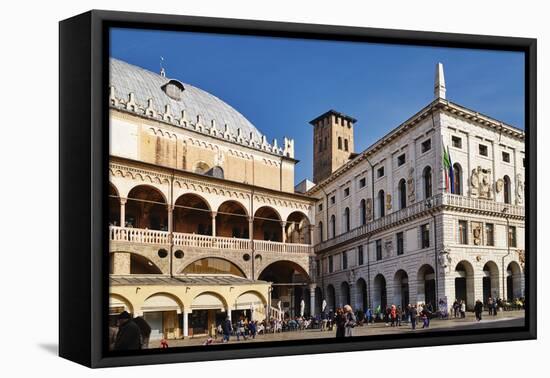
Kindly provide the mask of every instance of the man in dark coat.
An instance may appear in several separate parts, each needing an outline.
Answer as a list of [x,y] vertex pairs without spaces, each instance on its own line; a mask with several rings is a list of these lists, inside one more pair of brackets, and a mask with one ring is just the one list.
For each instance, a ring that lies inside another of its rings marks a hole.
[[476,318],[477,321],[481,321],[482,319],[483,303],[479,300],[477,300],[474,307],[474,310]]
[[133,320],[131,316],[128,312],[124,311],[118,316],[118,320],[117,320],[119,329],[117,335],[114,346],[114,350],[136,350],[141,349],[141,332],[139,327]]
[[227,317],[222,324],[223,341],[224,343],[229,341],[232,330],[232,325],[231,321],[229,317]]

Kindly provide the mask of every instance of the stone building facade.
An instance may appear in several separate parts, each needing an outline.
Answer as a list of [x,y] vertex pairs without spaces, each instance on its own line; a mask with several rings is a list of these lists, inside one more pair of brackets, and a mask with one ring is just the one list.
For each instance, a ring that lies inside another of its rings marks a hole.
[[153,327],[153,337],[175,338],[206,333],[223,319],[244,316],[259,320],[265,317],[297,312],[302,300],[306,301],[309,310],[314,284],[310,276],[310,262],[313,251],[311,221],[313,199],[294,192],[294,141],[286,138],[280,146],[275,140],[271,143],[243,116],[220,99],[200,89],[112,58],[110,65],[110,112],[109,215],[111,299],[110,313],[115,314],[124,309],[145,318]]
[[[442,65],[436,69],[435,100],[363,152],[354,152],[354,118],[331,110],[312,120],[314,143],[314,186],[306,180],[294,188],[294,140],[285,137],[281,144],[268,139],[239,112],[215,96],[193,86],[112,58],[110,62],[110,119],[109,206],[110,314],[124,310],[144,316],[153,328],[153,337],[176,338],[208,333],[221,319],[245,316],[256,319],[319,313],[324,299],[330,309],[349,303],[355,308],[374,308],[380,305],[434,302],[441,298],[465,300],[470,309],[475,300],[491,296],[509,299],[524,295],[525,221],[525,162],[524,132],[447,100]],[[444,151],[448,151],[453,167],[453,189],[445,173]]]
[[[392,304],[404,306],[410,303],[435,303],[444,298],[451,303],[456,299],[464,300],[470,310],[478,298],[486,302],[489,296],[511,300],[524,295],[525,225],[525,135],[523,131],[447,100],[443,68],[440,63],[436,69],[435,96],[433,101],[363,152],[354,155],[326,178],[306,193],[315,198],[315,279],[330,309],[350,303],[354,308],[364,309]],[[321,119],[313,127],[342,128],[338,121],[327,122]],[[447,151],[450,157],[453,178],[444,160]],[[334,111],[323,116],[338,117]]]

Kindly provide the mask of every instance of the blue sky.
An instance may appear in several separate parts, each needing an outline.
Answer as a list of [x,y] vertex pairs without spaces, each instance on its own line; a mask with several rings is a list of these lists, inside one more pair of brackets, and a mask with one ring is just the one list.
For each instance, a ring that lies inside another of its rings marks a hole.
[[156,72],[162,55],[167,76],[198,87],[217,96],[235,108],[253,123],[271,141],[277,137],[280,146],[284,135],[295,139],[295,157],[300,161],[296,168],[296,182],[312,177],[312,127],[308,122],[325,111],[333,109],[352,116],[358,120],[355,126],[355,151],[360,152],[432,101],[435,66],[438,61],[444,64],[448,100],[452,101],[522,129],[524,125],[524,53],[494,51],[308,40],[125,29],[112,29],[111,34],[111,56]]

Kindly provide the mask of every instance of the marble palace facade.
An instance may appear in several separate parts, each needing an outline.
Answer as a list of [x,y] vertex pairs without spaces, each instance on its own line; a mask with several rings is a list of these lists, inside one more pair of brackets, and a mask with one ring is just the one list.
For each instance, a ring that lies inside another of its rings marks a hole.
[[[324,298],[330,308],[348,303],[360,308],[387,303],[423,302],[438,297],[464,297],[470,307],[475,299],[491,295],[505,298],[523,296],[524,222],[524,132],[445,100],[443,69],[438,69],[435,100],[361,154],[353,151],[354,118],[331,110],[313,120],[315,156],[314,175],[316,185],[306,182],[294,187],[294,140],[269,141],[240,113],[215,96],[189,84],[111,58],[110,98],[109,231],[110,241],[110,313],[114,315],[124,309],[146,318],[153,327],[153,337],[177,338],[206,333],[223,318],[245,315],[253,319],[299,314],[302,305],[306,314],[319,313]],[[442,146],[448,146],[456,174],[454,193],[446,192],[442,161]]]

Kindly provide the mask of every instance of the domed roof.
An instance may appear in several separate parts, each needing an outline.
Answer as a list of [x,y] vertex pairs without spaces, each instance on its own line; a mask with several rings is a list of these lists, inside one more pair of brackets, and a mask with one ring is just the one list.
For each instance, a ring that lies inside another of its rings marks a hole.
[[230,134],[238,135],[238,128],[244,138],[249,139],[251,134],[256,142],[261,140],[262,134],[256,129],[254,125],[235,109],[217,97],[205,91],[191,85],[168,78],[142,68],[114,58],[110,58],[110,86],[114,88],[116,98],[127,98],[130,93],[134,94],[136,103],[146,105],[148,100],[152,100],[152,107],[157,111],[162,111],[166,105],[170,106],[171,113],[178,116],[185,110],[187,119],[194,123],[199,115],[205,126],[209,127],[214,119],[217,128],[223,132],[226,124]]

